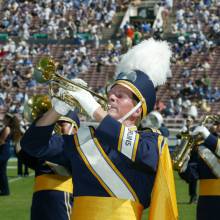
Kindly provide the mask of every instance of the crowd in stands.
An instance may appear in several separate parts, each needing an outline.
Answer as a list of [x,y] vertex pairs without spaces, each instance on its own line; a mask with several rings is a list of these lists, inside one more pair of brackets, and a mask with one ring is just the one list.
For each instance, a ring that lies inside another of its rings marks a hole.
[[[72,78],[76,77],[79,73],[84,72],[89,70],[90,65],[95,64],[99,64],[104,65],[117,62],[115,54],[121,49],[120,41],[114,48],[114,53],[110,40],[106,47],[105,54],[95,57],[91,55],[91,47],[95,46],[98,50],[100,46],[99,40],[102,38],[102,29],[111,26],[112,19],[116,11],[117,7],[121,7],[122,1],[113,1],[109,0],[105,1],[90,1],[86,0],[82,1],[55,1],[51,0],[43,1],[24,1],[8,0],[3,3],[1,10],[1,18],[0,31],[9,34],[9,40],[4,44],[0,45],[0,59],[3,61],[0,68],[1,80],[0,105],[3,109],[7,109],[11,112],[20,113],[23,111],[22,107],[25,100],[27,100],[27,94],[30,90],[33,93],[40,87],[32,77],[32,74],[36,58],[45,55],[54,56],[53,45],[37,44],[27,44],[27,40],[36,33],[46,33],[50,39],[62,39],[75,38],[74,45],[64,46],[61,52],[56,58],[61,64],[65,63],[65,65],[58,65],[57,69],[60,74],[68,73],[65,77]],[[92,45],[86,43],[88,39],[78,34],[87,34],[91,35]],[[12,39],[12,37],[21,37],[22,41],[18,42]],[[14,99],[11,94],[16,94]]]
[[188,1],[177,1],[176,4],[176,23],[173,23],[172,28],[173,26],[173,32],[176,33],[183,33],[187,34],[187,33],[204,31],[207,32],[207,26],[212,29],[218,30],[214,27],[219,21],[219,1],[206,0],[202,1],[192,1],[186,0]]
[[9,33],[14,36],[19,36],[27,40],[34,34],[42,33],[47,34],[49,38],[58,39],[75,38],[77,43],[81,43],[82,39],[79,34],[85,33],[99,36],[102,32],[102,28],[111,25],[112,19],[115,14],[118,5],[117,5],[116,1],[88,0],[79,1],[77,0],[63,0],[65,1],[57,0],[24,1],[10,0],[6,0],[2,10],[0,31]]
[[[173,44],[173,55],[172,59],[174,72],[177,68],[174,67],[180,67],[181,70],[179,74],[178,81],[167,86],[172,92],[170,92],[170,97],[163,110],[165,116],[181,116],[189,112],[192,107],[201,109],[205,112],[210,112],[211,110],[208,104],[212,102],[216,102],[220,100],[220,91],[218,85],[213,86],[211,80],[210,70],[213,64],[212,64],[217,46],[214,41],[218,35],[217,30],[220,23],[219,17],[220,3],[219,1],[204,0],[202,1],[192,1],[189,0],[185,1],[176,1],[175,8],[175,16],[176,20],[172,24],[172,33],[177,36],[177,42]],[[196,61],[191,61],[197,57]]]
[[[173,55],[172,59],[173,65],[173,71],[175,71],[175,66],[181,66],[181,70],[178,82],[166,86],[170,95],[166,103],[164,103],[160,100],[160,106],[159,108],[165,117],[170,116],[176,116],[181,117],[187,114],[193,108],[201,108],[208,113],[211,110],[207,103],[220,101],[220,91],[218,86],[213,87],[211,82],[209,69],[211,68],[213,57],[215,54],[216,45],[213,40],[213,36],[216,36],[216,31],[214,35],[214,24],[219,23],[219,15],[220,3],[217,1],[176,1],[175,8],[175,19],[172,24],[172,34],[177,36],[176,43],[172,43]],[[120,35],[126,46],[128,48],[153,35],[154,37],[159,39],[163,38],[164,25],[157,19],[153,25],[146,22],[126,23]],[[163,6],[163,11],[168,11],[166,15],[170,16],[172,9],[170,2],[162,1],[155,5],[155,11],[158,11],[158,6]],[[191,58],[200,54],[203,55],[202,60],[198,55],[198,59],[190,66]],[[209,26],[209,30],[212,29],[212,31],[207,31],[207,25]]]
[[[103,67],[117,64],[120,55],[132,46],[138,44],[139,42],[152,36],[156,38],[163,38],[164,27],[167,23],[161,25],[161,22],[153,24],[148,22],[143,22],[134,24],[127,22],[122,29],[118,31],[117,38],[115,41],[109,39],[104,45],[101,41],[105,28],[111,28],[112,23],[112,19],[117,11],[122,9],[129,1],[104,0],[92,0],[76,1],[72,0],[58,1],[49,0],[43,1],[25,1],[5,0],[1,12],[0,32],[5,32],[9,34],[9,38],[7,42],[0,45],[0,58],[1,62],[0,69],[1,86],[0,91],[0,109],[20,114],[23,112],[23,104],[32,94],[37,93],[44,87],[36,82],[32,77],[32,73],[38,59],[44,55],[53,56],[58,64],[57,71],[61,74],[70,79],[80,76],[81,73],[89,72],[91,67],[95,65],[95,70],[99,73],[103,71]],[[209,71],[214,54],[216,46],[214,42],[214,37],[218,35],[220,2],[212,0],[188,1],[180,0],[173,5],[172,1],[161,1],[155,7],[163,7],[168,17],[174,12],[176,18],[172,23],[172,34],[176,35],[177,39],[176,43],[172,43],[173,55],[172,61],[173,67],[178,66],[182,66],[180,80],[176,83],[168,86],[171,95],[168,101],[159,100],[157,108],[166,116],[176,116],[180,117],[193,106],[199,106],[200,101],[204,103],[216,102],[220,100],[220,91],[218,86],[213,87],[210,78]],[[28,39],[36,33],[46,33],[50,39],[75,39],[74,44],[60,45],[61,51],[58,53],[57,49],[59,45],[47,44],[32,44],[28,43]],[[193,67],[189,65],[191,58],[199,54],[204,54],[204,60],[199,59]],[[89,34],[90,38],[83,37],[85,33]],[[15,37],[20,37],[21,41],[17,41]],[[102,53],[93,53],[100,50]],[[158,8],[154,10],[158,12]],[[172,90],[176,92],[172,94]]]

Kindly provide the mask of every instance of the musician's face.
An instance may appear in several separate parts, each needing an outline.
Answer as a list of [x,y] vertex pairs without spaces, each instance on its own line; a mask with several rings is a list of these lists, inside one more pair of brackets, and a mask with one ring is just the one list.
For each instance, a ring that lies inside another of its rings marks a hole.
[[71,123],[64,121],[59,121],[58,123],[61,129],[61,133],[65,135],[69,135],[73,133],[74,129],[73,131],[72,124]]
[[133,93],[127,88],[123,86],[119,85],[114,85],[108,93],[108,103],[109,105],[108,114],[117,120],[121,118],[127,113],[135,106],[135,102],[133,98]]

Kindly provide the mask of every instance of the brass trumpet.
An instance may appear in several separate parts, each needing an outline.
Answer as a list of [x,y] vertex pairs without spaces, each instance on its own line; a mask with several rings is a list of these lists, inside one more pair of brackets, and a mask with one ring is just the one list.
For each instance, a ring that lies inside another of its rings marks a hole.
[[[204,142],[204,140],[201,134],[195,135],[197,136],[192,136],[188,130],[187,132],[181,133],[181,141],[180,145],[175,148],[172,159],[173,163],[173,166],[174,170],[180,171],[182,168],[184,163],[188,156],[190,156],[193,149],[194,148],[200,145]],[[200,123],[200,125],[208,125],[212,124],[216,122],[220,123],[220,116],[218,115],[206,115]]]
[[[49,82],[50,84],[50,95],[53,97],[59,98],[60,99],[66,103],[72,106],[76,106],[80,107],[78,102],[68,93],[68,90],[72,91],[76,91],[80,88],[85,90],[89,92],[98,99],[98,100],[103,107],[106,108],[107,102],[106,98],[91,90],[85,86],[81,84],[76,83],[70,80],[65,78],[57,73],[56,72],[56,66],[54,60],[51,59],[53,58],[48,57],[44,57],[39,60],[39,61],[36,68],[35,69],[33,75],[36,80],[37,81],[41,83]],[[57,92],[59,88],[62,88],[67,91],[60,98],[60,96]]]

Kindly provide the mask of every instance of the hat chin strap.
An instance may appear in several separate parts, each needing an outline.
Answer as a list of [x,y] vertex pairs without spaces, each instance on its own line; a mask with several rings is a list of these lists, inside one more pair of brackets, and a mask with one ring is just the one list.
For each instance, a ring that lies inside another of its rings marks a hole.
[[70,129],[68,133],[68,135],[71,135],[73,130],[74,125],[73,124],[72,122]]
[[126,114],[121,118],[118,120],[118,121],[122,123],[124,121],[129,117],[140,107],[141,107],[142,103],[141,101],[134,107]]

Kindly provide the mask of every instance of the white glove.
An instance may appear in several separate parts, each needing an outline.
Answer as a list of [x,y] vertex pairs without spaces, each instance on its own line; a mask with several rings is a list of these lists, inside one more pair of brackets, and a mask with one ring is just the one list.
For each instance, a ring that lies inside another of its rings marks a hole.
[[202,135],[205,140],[210,134],[209,130],[204,126],[199,126],[195,128],[192,133],[192,136],[194,136],[200,133],[201,135],[202,133]]
[[87,113],[92,119],[93,117],[93,115],[96,110],[100,107],[100,105],[95,99],[88,91],[81,89],[78,90],[74,92],[72,91],[68,91],[68,93],[74,97],[80,104],[81,106]]
[[182,132],[184,133],[188,131],[187,127],[185,126],[184,126],[181,131]]
[[66,115],[70,110],[73,110],[73,107],[70,106],[64,102],[54,97],[52,99],[52,105],[56,112],[62,115]]

